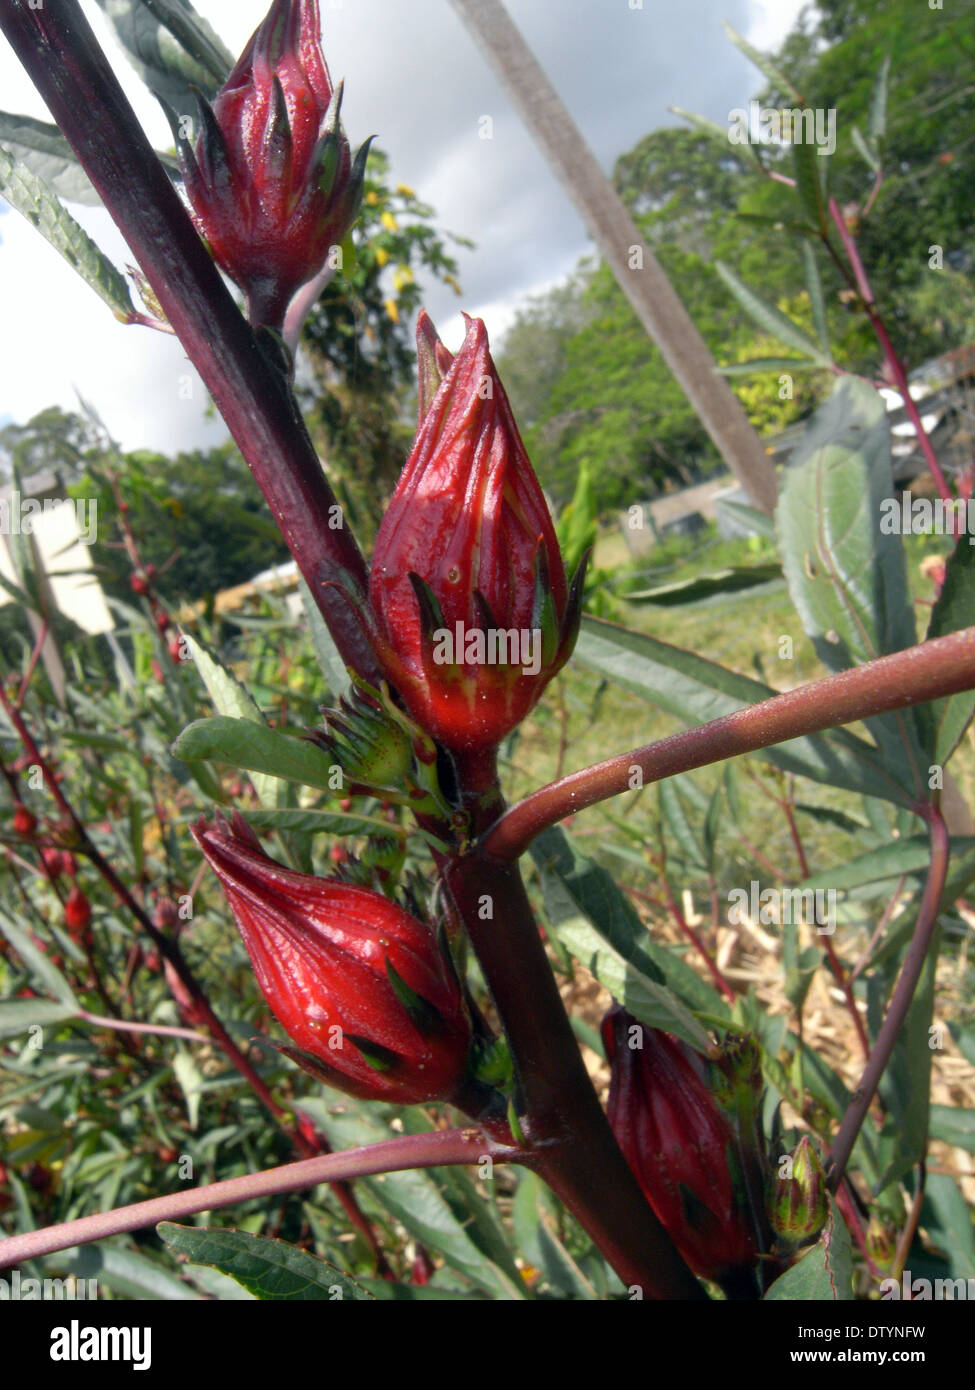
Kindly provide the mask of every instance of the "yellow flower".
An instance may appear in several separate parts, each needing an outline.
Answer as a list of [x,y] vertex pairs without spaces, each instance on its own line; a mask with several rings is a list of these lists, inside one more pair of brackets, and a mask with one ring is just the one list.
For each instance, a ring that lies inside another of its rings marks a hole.
[[399,311],[397,303],[394,299],[389,298],[385,300],[385,307],[387,314],[394,324],[398,324],[400,319]]
[[381,216],[381,224],[387,230],[392,232],[398,230],[398,224],[394,216],[388,211],[384,211]]

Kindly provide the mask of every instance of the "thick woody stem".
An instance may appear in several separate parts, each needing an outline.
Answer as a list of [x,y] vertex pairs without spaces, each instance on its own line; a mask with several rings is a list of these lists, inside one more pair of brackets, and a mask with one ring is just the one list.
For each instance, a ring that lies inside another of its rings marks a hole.
[[443,866],[452,901],[467,930],[498,1009],[516,1062],[526,1146],[524,1160],[532,1165],[585,1228],[627,1286],[638,1286],[646,1298],[692,1300],[707,1297],[678,1254],[643,1196],[617,1144],[584,1065],[516,865],[492,860],[477,853],[460,857]]

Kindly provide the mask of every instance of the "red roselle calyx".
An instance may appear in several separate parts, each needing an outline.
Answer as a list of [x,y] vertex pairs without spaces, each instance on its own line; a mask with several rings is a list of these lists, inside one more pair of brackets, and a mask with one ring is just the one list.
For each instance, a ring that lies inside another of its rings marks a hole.
[[470,753],[494,748],[528,713],[571,652],[578,629],[581,572],[569,587],[549,510],[526,453],[489,351],[484,322],[469,318],[466,339],[455,358],[446,350],[423,312],[417,330],[420,377],[418,432],[410,455],[378,533],[371,567],[370,598],[378,629],[373,636],[379,660],[416,721],[450,750]]
[[79,887],[73,886],[64,903],[64,915],[66,925],[73,934],[79,934],[84,932],[90,924],[92,912],[89,899]]
[[643,1026],[617,1005],[603,1020],[602,1034],[611,1069],[608,1117],[618,1142],[648,1201],[688,1265],[699,1276],[719,1281],[755,1263],[758,1251],[747,1209],[747,1199],[734,1154],[735,1142],[730,1125],[707,1087],[705,1062],[693,1049],[667,1033]]
[[322,50],[318,0],[275,0],[211,107],[200,98],[201,128],[195,151],[174,123],[186,192],[198,230],[205,237],[218,264],[246,293],[250,322],[281,329],[289,303],[299,288],[322,270],[331,249],[340,246],[359,210],[369,141],[361,147],[353,163],[339,119],[342,87],[333,88]]
[[36,818],[23,803],[16,803],[12,824],[12,828],[16,834],[26,837],[31,837],[36,829],[37,823]]
[[283,1050],[320,1078],[357,1097],[407,1103],[452,1099],[464,1079],[471,1033],[470,1017],[449,956],[433,929],[378,892],[336,880],[295,873],[269,858],[238,812],[230,825],[219,813],[212,826],[202,818],[192,832],[222,884],[262,989],[279,1022],[301,1051]]

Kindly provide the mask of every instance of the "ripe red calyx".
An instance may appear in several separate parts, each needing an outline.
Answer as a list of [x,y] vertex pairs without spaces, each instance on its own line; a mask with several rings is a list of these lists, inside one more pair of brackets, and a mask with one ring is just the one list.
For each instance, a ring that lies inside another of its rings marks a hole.
[[370,598],[375,617],[373,643],[386,674],[421,727],[451,750],[475,752],[493,748],[524,718],[571,653],[578,627],[582,573],[568,585],[551,516],[519,435],[508,400],[489,353],[484,323],[470,318],[464,343],[455,358],[440,342],[427,315],[421,313],[417,333],[420,374],[419,427],[412,450],[379,530],[371,567]]
[[199,820],[192,834],[222,883],[261,988],[277,1018],[301,1052],[283,1049],[320,1078],[358,1097],[404,1103],[452,1099],[465,1078],[472,1024],[446,947],[434,929],[376,891],[332,879],[296,873],[269,858],[238,812],[230,825],[219,812],[213,825]]

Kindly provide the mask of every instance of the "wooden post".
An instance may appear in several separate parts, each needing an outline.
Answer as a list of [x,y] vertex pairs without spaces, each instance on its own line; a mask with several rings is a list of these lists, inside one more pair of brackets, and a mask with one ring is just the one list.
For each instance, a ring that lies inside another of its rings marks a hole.
[[732,390],[717,372],[715,361],[659,263],[500,0],[451,0],[506,88],[514,104],[555,173],[582,216],[605,261],[723,457],[758,508],[771,515],[777,497],[775,468]]

